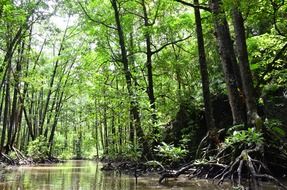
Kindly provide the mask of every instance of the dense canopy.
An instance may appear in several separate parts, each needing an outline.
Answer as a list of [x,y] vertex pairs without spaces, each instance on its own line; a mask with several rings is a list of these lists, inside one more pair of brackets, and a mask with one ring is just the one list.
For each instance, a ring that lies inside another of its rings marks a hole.
[[[0,159],[10,162],[15,162],[25,155],[40,160],[55,157],[64,159],[81,158],[99,158],[137,160],[157,160],[172,167],[197,159],[220,162],[231,166],[229,173],[223,173],[222,179],[232,173],[245,157],[243,153],[250,154],[256,159],[261,158],[256,154],[265,155],[266,159],[260,160],[270,168],[277,168],[270,160],[286,165],[287,152],[286,145],[287,122],[286,118],[287,88],[287,3],[283,0],[113,0],[75,1],[63,0],[0,0]],[[278,153],[266,152],[266,149]],[[234,155],[227,159],[225,155]]]

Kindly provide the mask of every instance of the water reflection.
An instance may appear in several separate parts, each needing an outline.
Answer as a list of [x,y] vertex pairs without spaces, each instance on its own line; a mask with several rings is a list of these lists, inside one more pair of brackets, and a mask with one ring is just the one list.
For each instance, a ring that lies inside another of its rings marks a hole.
[[139,177],[137,185],[134,178],[117,172],[104,172],[100,170],[103,164],[92,161],[69,161],[63,164],[59,164],[36,166],[27,166],[18,168],[5,173],[0,182],[0,190],[155,190],[153,189],[162,190],[168,190],[172,189],[181,190],[203,190],[226,189],[231,189],[228,185],[219,187],[206,180],[188,180],[181,178],[177,180],[170,180],[163,185],[158,185],[158,176]]

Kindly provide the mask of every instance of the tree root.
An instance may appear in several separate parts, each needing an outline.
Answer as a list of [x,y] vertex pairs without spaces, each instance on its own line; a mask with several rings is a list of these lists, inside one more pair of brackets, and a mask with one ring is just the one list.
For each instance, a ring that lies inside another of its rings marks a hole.
[[190,165],[187,165],[178,170],[167,170],[162,173],[160,178],[159,179],[159,183],[162,183],[163,180],[169,178],[177,178],[177,177],[185,172],[194,166],[193,164],[188,164]]
[[11,147],[10,151],[13,151],[15,154],[15,156],[11,157],[11,156],[2,152],[0,152],[0,158],[1,158],[3,162],[5,162],[10,165],[23,165],[32,164],[34,163],[32,159],[28,158],[20,151],[14,147]]
[[172,178],[176,178],[182,174],[188,171],[189,173],[189,178],[196,177],[213,178],[214,180],[218,180],[218,185],[222,184],[225,179],[231,179],[231,181],[235,186],[243,188],[242,179],[250,179],[250,185],[252,185],[252,189],[256,190],[258,189],[260,180],[265,179],[263,180],[268,180],[272,182],[276,185],[282,188],[287,190],[287,187],[281,183],[274,177],[269,173],[271,173],[266,165],[260,160],[254,159],[250,157],[258,153],[262,154],[262,146],[256,146],[255,148],[242,150],[241,154],[237,157],[231,161],[228,165],[218,163],[217,161],[211,162],[211,161],[203,163],[202,162],[198,163],[194,162],[183,167],[178,170],[167,170],[162,173],[158,183],[162,183],[164,179]]
[[219,179],[218,184],[222,184],[226,178],[231,178],[233,184],[234,182],[235,184],[234,178],[234,174],[237,174],[237,186],[242,187],[242,174],[243,166],[244,166],[248,169],[247,173],[251,174],[249,176],[252,182],[253,187],[255,190],[258,189],[258,184],[260,179],[265,179],[269,180],[273,182],[284,189],[287,189],[287,187],[281,183],[275,178],[273,176],[266,173],[262,174],[261,175],[260,171],[263,167],[264,171],[270,173],[270,172],[266,165],[262,162],[258,160],[250,158],[250,153],[258,152],[260,149],[259,145],[253,149],[243,150],[239,156],[227,167],[220,173],[213,178],[215,179]]
[[143,164],[146,165],[157,165],[161,167],[163,171],[166,171],[166,168],[159,162],[155,160],[150,160],[152,161],[149,161]]
[[[209,173],[215,168],[220,168],[221,170],[228,166],[222,164],[216,163],[193,163],[185,166],[184,166],[178,170],[167,170],[163,172],[162,172],[161,176],[159,180],[159,183],[162,183],[163,180],[169,178],[176,178],[188,171],[192,169],[192,171],[188,177],[190,178],[194,177],[198,177],[198,175],[203,175],[203,173],[206,174],[206,178],[208,178]],[[203,172],[204,171],[206,172]]]
[[[213,130],[209,130],[202,140],[201,141],[198,146],[197,149],[195,156],[196,159],[200,158],[202,159],[206,159],[212,153],[217,152],[218,150],[216,146],[215,150],[213,145],[218,146],[220,142],[219,140],[219,136],[221,135],[221,133],[225,131],[225,129],[221,129],[219,130],[215,129]],[[201,148],[204,147],[206,148]]]
[[9,164],[11,165],[15,165],[15,163],[13,159],[8,156],[8,155],[4,153],[0,153],[0,155],[4,161],[5,161]]

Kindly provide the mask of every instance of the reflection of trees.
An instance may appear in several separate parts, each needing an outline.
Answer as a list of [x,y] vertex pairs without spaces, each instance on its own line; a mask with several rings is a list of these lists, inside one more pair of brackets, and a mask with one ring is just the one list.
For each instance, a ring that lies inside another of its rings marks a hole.
[[62,165],[51,165],[49,166],[21,168],[18,170],[14,170],[7,173],[3,174],[0,180],[0,190],[16,190],[14,189],[27,190],[33,189],[50,190],[60,189],[67,190],[74,190],[85,189],[104,190],[115,189],[132,190],[136,188],[136,184],[134,178],[122,174],[117,172],[104,172],[100,171],[101,166],[99,163],[90,161],[69,161]]
[[72,182],[71,187],[72,187],[71,189],[75,190],[79,190],[80,188],[80,175],[81,169],[80,165],[81,167],[81,162],[77,161],[74,161],[73,164],[72,172],[71,173],[71,177],[72,181],[70,182]]
[[100,189],[99,186],[100,182],[99,184],[100,180],[99,175],[99,165],[97,162],[96,164],[95,179],[94,178],[95,183],[93,185],[94,188],[92,189],[98,190],[96,189]]

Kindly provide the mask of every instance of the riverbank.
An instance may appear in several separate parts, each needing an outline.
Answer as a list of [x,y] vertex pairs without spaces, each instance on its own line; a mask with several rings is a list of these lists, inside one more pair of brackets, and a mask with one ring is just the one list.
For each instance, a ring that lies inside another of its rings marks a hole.
[[[223,189],[227,190],[232,189],[232,183],[227,179],[223,184],[219,185],[214,181],[210,179],[200,178],[191,178],[187,175],[193,170],[188,170],[184,175],[180,175],[176,178],[168,178],[159,183],[158,181],[162,174],[158,171],[146,170],[144,173],[143,167],[152,168],[145,164],[128,163],[116,164],[118,166],[117,170],[102,170],[109,163],[103,163],[98,161],[86,160],[69,160],[64,163],[56,163],[32,165],[25,165],[13,167],[13,168],[4,172],[1,176],[0,189],[11,190],[18,189],[22,190],[37,189],[45,190],[86,189],[92,189],[103,190],[107,189],[122,190],[151,190],[156,189],[161,190],[176,189],[187,190],[191,189],[196,190],[206,190]],[[280,189],[271,183],[263,181],[260,186],[262,190],[274,190]],[[137,177],[135,177],[133,173],[138,165],[137,171]],[[287,180],[287,179],[282,179],[284,184]],[[110,163],[114,166],[115,166],[115,163]]]
[[239,176],[225,177],[227,178],[219,177],[224,172],[228,172],[228,167],[230,166],[218,163],[200,162],[202,163],[196,162],[187,163],[183,165],[173,166],[175,167],[163,166],[159,161],[139,162],[132,162],[126,161],[122,162],[114,161],[114,162],[110,160],[104,163],[102,169],[100,170],[109,172],[112,171],[117,171],[122,172],[129,175],[133,177],[137,180],[140,177],[145,176],[158,175],[157,179],[159,184],[164,184],[171,180],[179,179],[180,178],[184,178],[187,180],[195,179],[204,180],[210,180],[219,187],[224,183],[229,184],[232,188],[245,189],[262,189],[261,187],[267,184],[275,188],[280,189],[287,189],[287,176],[285,175],[278,178],[273,178],[272,174],[268,175],[263,175],[259,177],[256,182],[257,183],[256,188],[253,184],[247,174],[243,173],[240,180],[241,180],[240,184],[233,179]]
[[64,161],[57,158],[53,157],[42,159],[34,159],[30,157],[28,157],[24,156],[21,152],[21,158],[17,157],[14,157],[6,155],[2,153],[2,157],[0,157],[0,169],[4,169],[8,168],[22,166],[27,165],[31,165],[48,164],[63,163]]
[[[118,190],[167,190],[172,189],[191,190],[189,189],[198,190],[210,190],[219,189],[217,185],[212,183],[212,181],[204,180],[188,180],[184,177],[181,177],[176,180],[172,179],[167,181],[163,184],[158,184],[158,175],[139,176],[136,183],[134,176],[115,171],[103,171],[99,169],[103,167],[103,163],[95,161],[85,160],[77,160],[75,161],[68,161],[62,164],[52,164],[41,166],[21,166],[5,173],[2,180],[0,182],[0,189],[11,190],[19,189],[22,190],[56,190],[79,189],[90,190],[94,189],[99,190],[105,190],[109,189]],[[220,189],[230,189],[229,184],[225,183]]]

